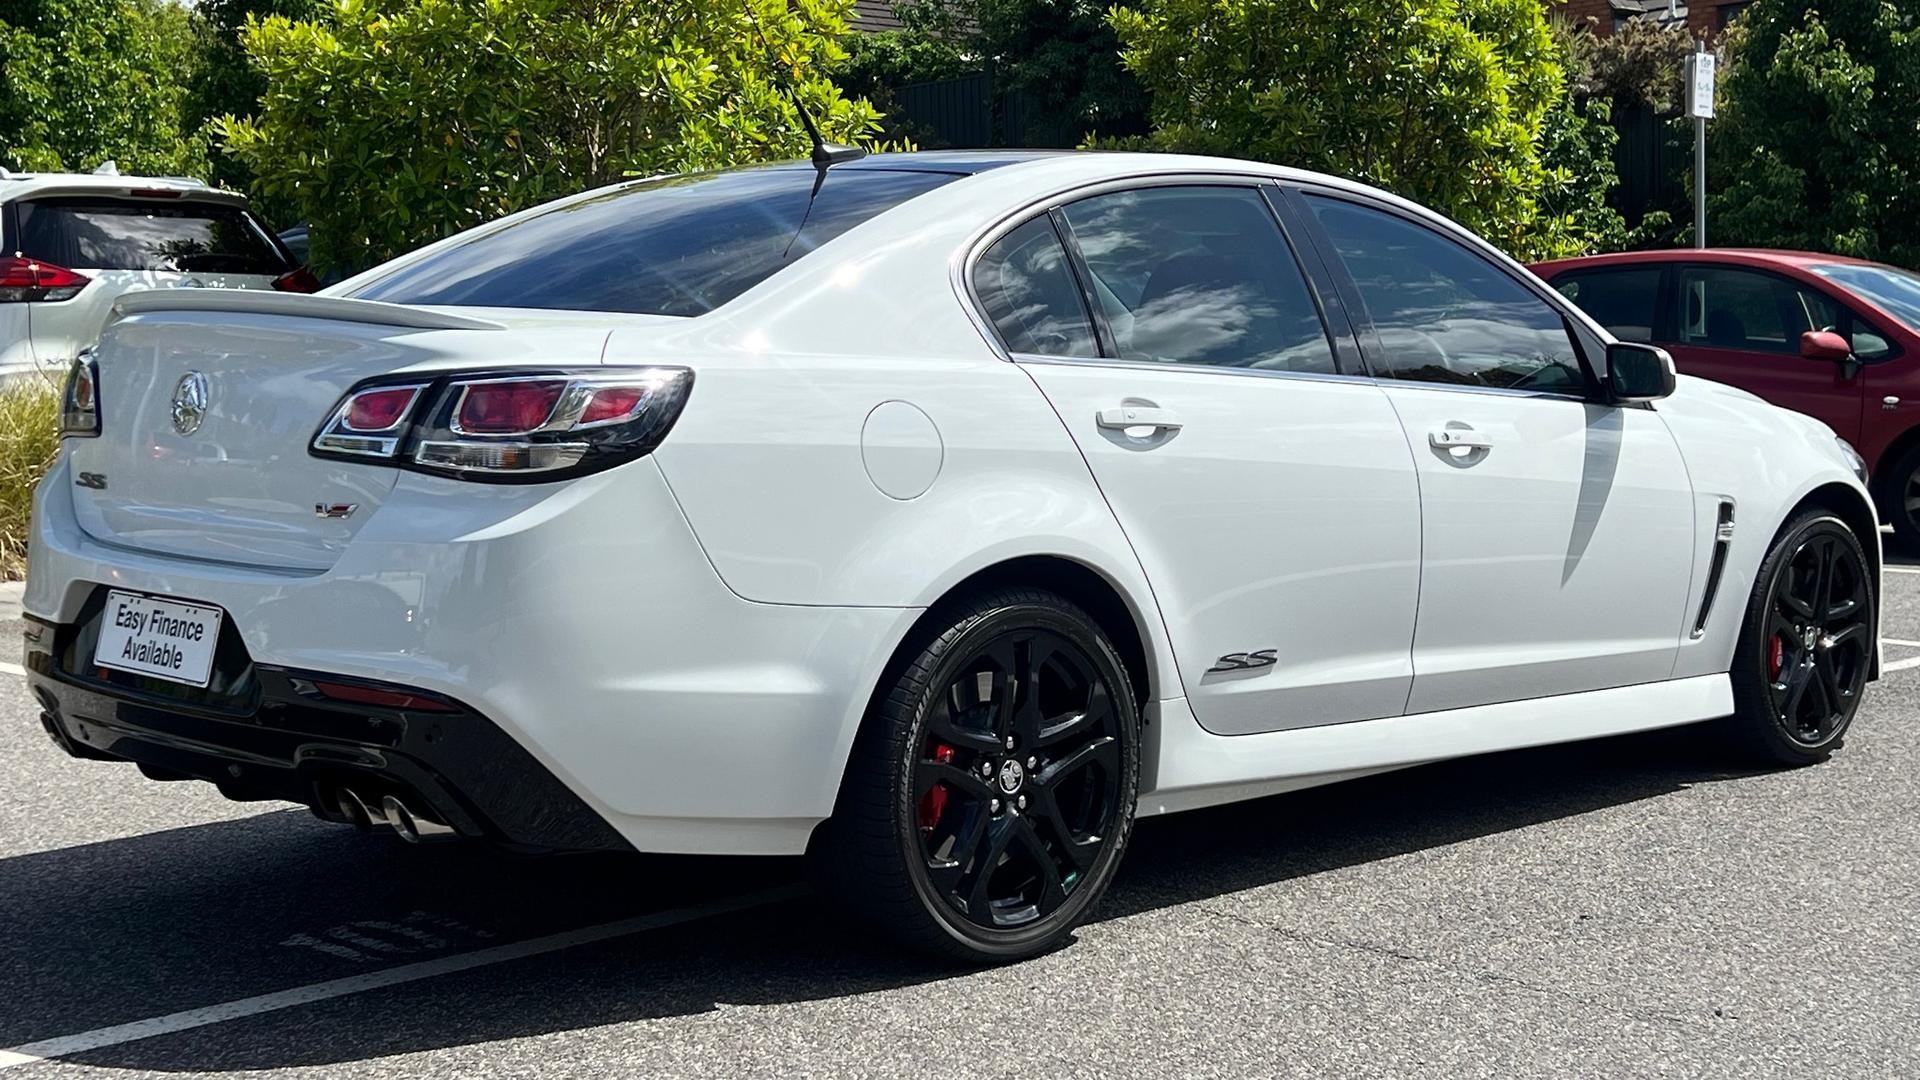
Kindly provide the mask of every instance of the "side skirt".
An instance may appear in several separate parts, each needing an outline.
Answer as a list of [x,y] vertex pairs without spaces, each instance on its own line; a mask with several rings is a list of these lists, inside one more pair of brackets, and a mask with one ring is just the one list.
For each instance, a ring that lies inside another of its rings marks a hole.
[[1146,726],[1152,787],[1143,782],[1137,816],[1151,816],[1270,795],[1444,759],[1677,726],[1728,715],[1733,708],[1729,677],[1724,673],[1565,695],[1341,724],[1235,736],[1213,735],[1199,725],[1183,696],[1153,703]]

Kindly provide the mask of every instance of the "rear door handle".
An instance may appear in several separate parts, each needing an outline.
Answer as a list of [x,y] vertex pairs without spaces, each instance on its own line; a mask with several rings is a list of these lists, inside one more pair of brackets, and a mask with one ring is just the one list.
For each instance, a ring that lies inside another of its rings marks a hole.
[[1429,442],[1432,447],[1443,449],[1463,448],[1474,449],[1490,449],[1494,445],[1490,434],[1466,428],[1440,428],[1429,431]]
[[1138,427],[1149,427],[1167,431],[1178,431],[1183,424],[1174,412],[1164,408],[1141,406],[1124,406],[1100,410],[1096,415],[1096,423],[1100,428],[1121,430]]

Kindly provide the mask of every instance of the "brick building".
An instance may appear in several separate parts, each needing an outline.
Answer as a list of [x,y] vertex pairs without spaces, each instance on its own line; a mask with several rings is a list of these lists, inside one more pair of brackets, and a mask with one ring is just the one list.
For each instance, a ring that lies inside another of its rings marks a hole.
[[1556,9],[1575,25],[1588,25],[1600,36],[1609,35],[1629,19],[1644,16],[1665,23],[1684,23],[1695,37],[1712,41],[1746,7],[1750,0],[1694,0],[1690,3],[1666,0],[1567,0],[1561,5],[1548,0],[1550,10]]

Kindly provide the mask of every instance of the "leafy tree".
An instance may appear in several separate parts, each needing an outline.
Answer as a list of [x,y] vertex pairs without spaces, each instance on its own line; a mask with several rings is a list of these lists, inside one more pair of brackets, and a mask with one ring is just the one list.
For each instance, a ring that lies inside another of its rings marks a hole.
[[1616,107],[1638,105],[1664,114],[1682,109],[1684,59],[1696,49],[1695,40],[1683,23],[1662,23],[1650,16],[1628,19],[1618,30],[1604,38],[1579,34],[1584,71],[1576,92],[1584,96],[1609,98]]
[[1120,137],[1143,135],[1147,130],[1147,99],[1139,81],[1121,61],[1120,41],[1107,17],[1107,0],[974,0],[976,50],[992,67],[997,92],[1011,92],[1020,108],[1021,143],[1028,146],[1073,147],[1093,136]]
[[1795,0],[1756,0],[1728,36],[1729,69],[1722,83],[1718,118],[1710,123],[1710,236],[1720,242],[1829,251],[1920,267],[1920,45],[1920,12],[1913,4],[1866,0],[1821,0],[1817,8]]
[[981,70],[981,59],[973,49],[970,24],[965,19],[965,9],[953,0],[907,0],[894,8],[902,23],[901,29],[848,35],[843,44],[848,57],[833,74],[833,80],[843,93],[868,99],[883,115],[883,130],[888,138],[935,142],[938,134],[918,129],[896,111],[895,91],[908,85],[954,78]]
[[964,9],[948,0],[909,0],[894,7],[902,23],[901,29],[849,35],[844,44],[848,59],[835,72],[834,81],[844,93],[865,97],[880,103],[880,99],[901,86],[955,77],[980,70],[980,58],[973,50]]
[[[278,16],[312,21],[325,19],[332,10],[332,0],[198,0],[193,12],[201,59],[190,82],[184,125],[189,132],[206,132],[209,143],[210,180],[236,190],[250,191],[254,188],[252,171],[213,140],[209,125],[224,115],[253,116],[266,89],[265,76],[253,67],[239,39],[249,21]],[[254,208],[277,225],[289,224],[298,212],[297,207],[255,193]]]
[[821,73],[846,55],[838,44],[851,0],[340,0],[328,24],[273,17],[251,24],[240,39],[267,80],[258,118],[221,120],[226,147],[256,173],[258,189],[296,204],[313,226],[313,259],[322,269],[362,267],[442,236],[540,202],[626,177],[804,156],[810,145],[780,84],[791,84],[828,138],[854,142],[876,131],[878,115],[865,100],[846,100]]
[[197,58],[188,10],[166,0],[8,0],[0,9],[0,164],[26,171],[90,170],[108,157],[116,160],[123,172],[201,176],[205,170],[204,141],[182,134],[187,82]]
[[1551,178],[1538,153],[1544,120],[1565,92],[1558,51],[1538,0],[1351,0],[1336,5],[1310,0],[1139,0],[1110,14],[1128,66],[1151,93],[1154,144],[1170,149],[1237,155],[1345,175],[1384,187],[1448,214],[1523,258],[1578,251],[1581,242],[1542,201]]

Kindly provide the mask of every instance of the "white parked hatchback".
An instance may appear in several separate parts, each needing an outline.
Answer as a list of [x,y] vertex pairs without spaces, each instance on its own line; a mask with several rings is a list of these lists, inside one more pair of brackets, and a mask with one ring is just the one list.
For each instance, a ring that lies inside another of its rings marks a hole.
[[106,320],[114,300],[133,289],[198,288],[309,290],[319,287],[251,210],[243,196],[188,179],[124,176],[105,165],[92,174],[21,174],[0,170],[0,379],[50,369],[58,379],[76,355],[93,342]]
[[1023,957],[1062,941],[1111,881],[1135,817],[1229,802],[1459,755],[1717,719],[1747,752],[1780,764],[1814,763],[1837,748],[1877,667],[1878,532],[1857,458],[1824,426],[1726,387],[1677,377],[1658,349],[1620,344],[1518,265],[1454,224],[1401,199],[1345,181],[1246,162],[1172,156],[952,153],[878,156],[633,182],[554,203],[448,239],[312,296],[179,291],[125,296],[94,357],[71,372],[62,457],[38,494],[28,587],[27,668],[50,735],[77,757],[134,761],[149,778],[209,780],[234,799],[292,799],[333,820],[541,849],[810,855],[854,907],[912,943],[976,960]]

